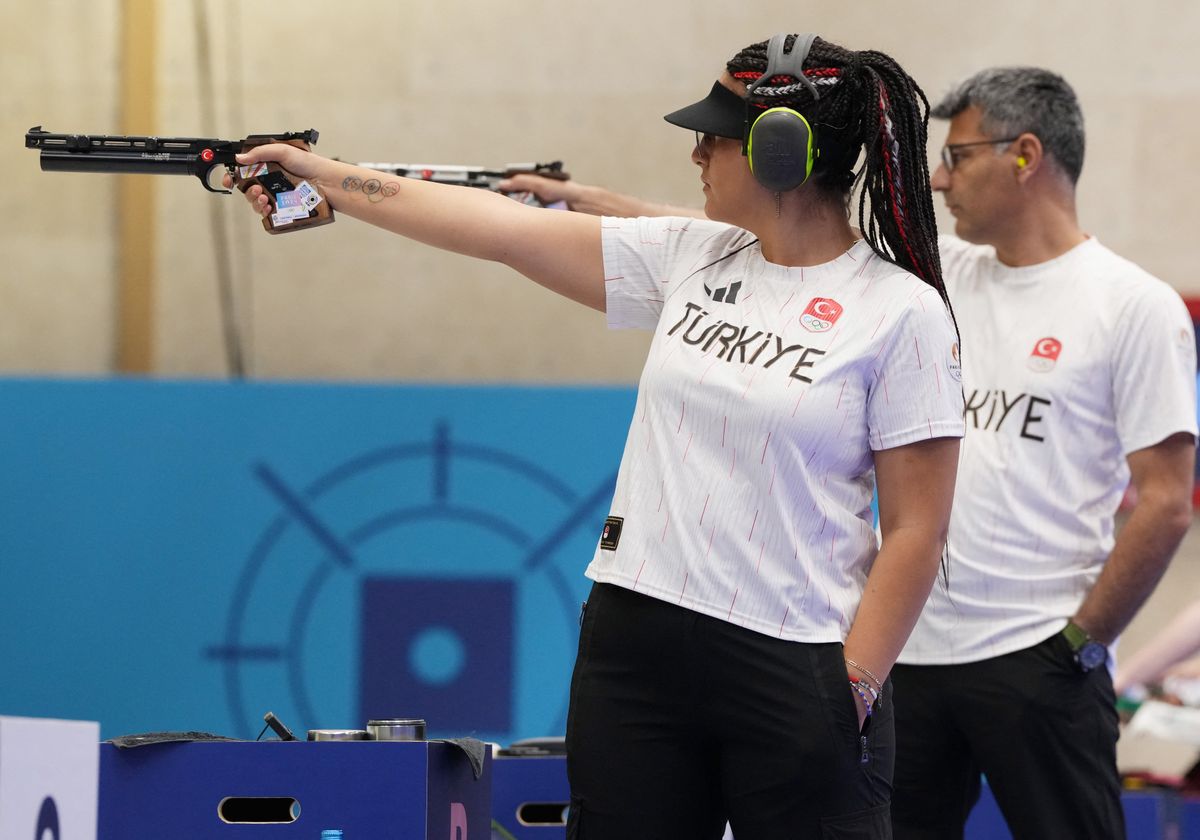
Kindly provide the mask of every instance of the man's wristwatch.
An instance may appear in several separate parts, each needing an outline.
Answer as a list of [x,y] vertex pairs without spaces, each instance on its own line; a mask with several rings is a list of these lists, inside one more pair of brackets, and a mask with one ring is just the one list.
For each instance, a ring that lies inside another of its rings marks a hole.
[[1079,626],[1073,622],[1069,622],[1061,632],[1068,643],[1074,655],[1075,661],[1082,672],[1086,673],[1106,663],[1108,655],[1107,647],[1102,643],[1093,639]]

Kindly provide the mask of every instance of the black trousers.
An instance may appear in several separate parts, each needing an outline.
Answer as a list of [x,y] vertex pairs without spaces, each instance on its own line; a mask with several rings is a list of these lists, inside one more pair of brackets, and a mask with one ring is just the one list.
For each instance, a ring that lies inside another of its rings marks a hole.
[[961,840],[965,820],[979,796],[982,771],[1016,840],[1101,840],[1125,838],[1116,755],[1118,723],[1111,677],[1104,667],[1084,674],[1076,667],[1068,642],[1058,633],[1032,648],[975,663],[943,666],[895,666],[892,672],[897,732],[897,757],[892,808],[895,837],[901,840]]
[[586,605],[573,678],[566,744],[572,800],[566,837],[574,840],[717,840],[729,820],[737,840],[820,838],[889,838],[888,807],[893,759],[892,708],[887,696],[861,734],[840,644],[804,644],[780,640],[615,586],[596,584]]

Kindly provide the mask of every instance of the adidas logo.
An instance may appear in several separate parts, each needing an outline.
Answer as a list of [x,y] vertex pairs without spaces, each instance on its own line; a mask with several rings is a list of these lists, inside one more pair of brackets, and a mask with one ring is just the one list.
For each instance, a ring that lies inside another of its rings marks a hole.
[[735,303],[738,294],[742,285],[742,281],[737,281],[726,287],[719,288],[714,291],[708,285],[704,285],[704,290],[707,296],[715,302]]

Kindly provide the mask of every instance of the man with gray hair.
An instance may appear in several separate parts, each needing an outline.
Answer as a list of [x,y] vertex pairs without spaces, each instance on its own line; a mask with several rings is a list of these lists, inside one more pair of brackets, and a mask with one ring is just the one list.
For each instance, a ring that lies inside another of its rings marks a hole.
[[[962,337],[961,367],[947,369],[949,387],[963,383],[967,421],[944,567],[880,702],[895,702],[897,752],[891,815],[897,840],[960,838],[985,776],[1015,838],[1123,838],[1125,834],[1115,753],[1118,728],[1111,674],[1111,646],[1155,587],[1190,524],[1196,436],[1196,350],[1191,320],[1177,292],[1085,233],[1077,219],[1075,196],[1085,146],[1082,114],[1074,92],[1060,76],[1038,68],[1000,68],[981,71],[947,96],[932,112],[949,123],[949,133],[930,186],[943,194],[958,236],[939,238],[943,271]],[[657,215],[681,212],[584,185],[523,181],[512,184],[593,212]],[[1114,539],[1114,517],[1127,485],[1132,485],[1137,504]]]
[[[932,112],[950,125],[931,185],[945,197],[958,238],[942,236],[939,249],[963,340],[962,373],[967,427],[949,535],[946,566],[892,675],[897,711],[897,755],[893,818],[896,838],[961,838],[965,821],[979,794],[982,771],[1015,838],[1124,838],[1115,750],[1118,733],[1109,649],[1157,584],[1190,523],[1196,427],[1195,344],[1190,318],[1177,292],[1085,234],[1076,217],[1075,192],[1084,157],[1083,117],[1074,92],[1060,76],[1038,68],[1000,68],[980,72],[954,90]],[[1114,540],[1114,516],[1128,482],[1138,502]]]

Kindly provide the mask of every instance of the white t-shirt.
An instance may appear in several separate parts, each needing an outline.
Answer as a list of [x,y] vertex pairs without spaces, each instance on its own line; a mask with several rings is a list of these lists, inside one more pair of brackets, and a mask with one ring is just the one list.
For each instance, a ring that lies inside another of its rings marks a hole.
[[940,242],[944,274],[962,337],[966,427],[949,534],[949,579],[940,577],[899,661],[918,664],[975,662],[1032,646],[1058,632],[1075,612],[1097,578],[1114,542],[1114,515],[1130,476],[1125,456],[1180,432],[1196,433],[1196,359],[1192,322],[1177,292],[1091,238],[1056,259],[1032,267],[1010,268],[998,262],[993,249],[944,236]]
[[823,266],[788,268],[766,262],[753,235],[721,223],[684,218],[602,219],[609,326],[654,329],[605,533],[586,574],[593,580],[615,584],[774,636],[808,642],[844,641],[877,550],[870,507],[874,486],[872,451],[937,437],[962,436],[962,403],[955,330],[936,289],[874,254],[865,241]]

